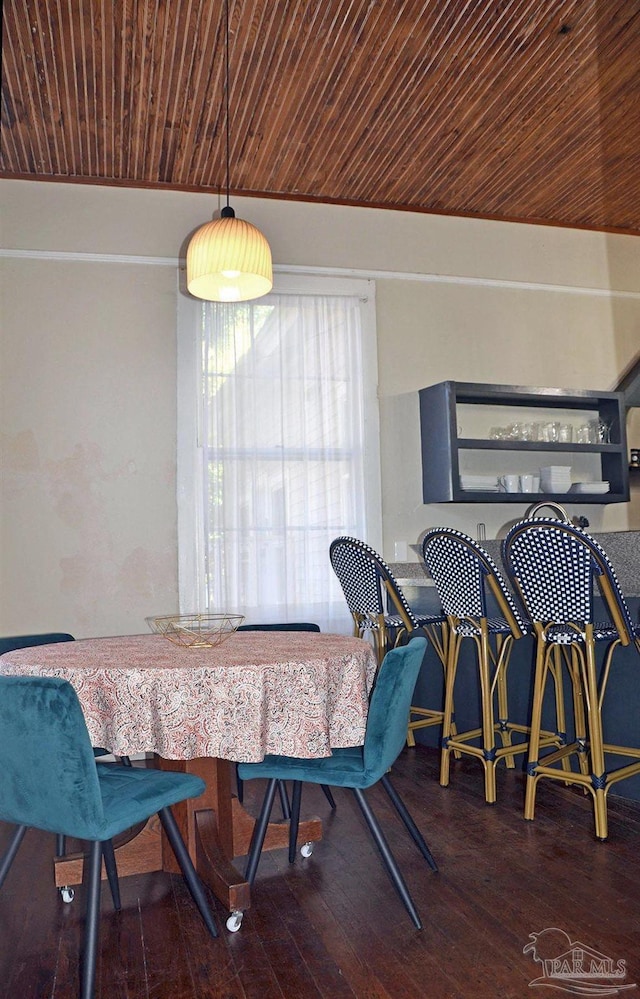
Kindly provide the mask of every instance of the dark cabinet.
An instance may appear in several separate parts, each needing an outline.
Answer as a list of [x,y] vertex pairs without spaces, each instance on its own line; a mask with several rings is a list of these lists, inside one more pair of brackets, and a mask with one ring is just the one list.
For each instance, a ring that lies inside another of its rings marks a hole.
[[[629,501],[629,476],[624,407],[622,393],[494,385],[447,381],[419,390],[420,408],[423,490],[424,503],[449,502],[518,503],[551,500],[567,503],[604,504]],[[543,492],[543,485],[535,492],[521,490],[522,476],[530,488],[531,477],[538,478],[541,467],[562,466],[571,468],[571,488],[566,492]],[[511,490],[517,477],[518,491],[503,491],[506,476]]]

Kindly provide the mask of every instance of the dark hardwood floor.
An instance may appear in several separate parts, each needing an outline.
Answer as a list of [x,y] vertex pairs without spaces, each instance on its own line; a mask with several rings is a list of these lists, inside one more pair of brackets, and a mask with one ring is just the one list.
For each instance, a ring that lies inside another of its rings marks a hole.
[[[380,864],[350,792],[337,792],[338,811],[332,815],[320,789],[307,789],[302,810],[325,818],[325,840],[315,846],[313,857],[289,867],[284,850],[262,857],[252,905],[238,934],[229,934],[224,925],[226,914],[218,907],[220,937],[214,941],[207,935],[180,877],[158,874],[121,879],[123,911],[113,913],[108,888],[103,888],[97,995],[101,999],[320,999],[479,999],[536,996],[529,984],[543,973],[540,964],[522,951],[533,933],[552,928],[614,960],[626,962],[626,977],[617,984],[640,984],[640,808],[611,798],[609,842],[595,842],[590,802],[570,789],[541,784],[535,822],[522,820],[523,776],[501,770],[498,775],[498,804],[488,807],[483,800],[481,767],[474,760],[455,761],[451,787],[439,788],[437,752],[420,747],[404,752],[394,769],[394,780],[427,839],[441,869],[434,874],[421,859],[378,788],[369,797],[384,825],[423,918],[424,930],[416,932]],[[30,831],[0,894],[0,996],[10,999],[76,999],[85,891],[78,889],[74,903],[65,904],[53,886],[51,870],[54,837]],[[0,850],[10,829],[0,824]],[[546,940],[556,948],[563,934],[551,935]],[[246,784],[246,800],[251,806],[253,788]],[[547,987],[544,995],[570,994]]]

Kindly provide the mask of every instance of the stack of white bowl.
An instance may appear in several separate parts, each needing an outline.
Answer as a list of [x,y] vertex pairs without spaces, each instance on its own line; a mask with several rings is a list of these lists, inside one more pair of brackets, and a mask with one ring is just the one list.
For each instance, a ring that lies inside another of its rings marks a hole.
[[571,466],[548,466],[540,469],[541,491],[544,493],[559,494],[568,492],[571,486]]

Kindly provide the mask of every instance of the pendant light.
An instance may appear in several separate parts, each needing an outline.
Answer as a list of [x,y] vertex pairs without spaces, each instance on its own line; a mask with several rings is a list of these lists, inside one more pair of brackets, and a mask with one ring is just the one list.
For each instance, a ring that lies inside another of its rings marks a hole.
[[220,218],[205,224],[196,231],[190,241],[186,257],[188,291],[195,297],[210,301],[235,302],[250,300],[263,296],[271,290],[273,284],[271,251],[265,236],[253,224],[237,218],[229,203],[230,178],[229,53],[229,0],[225,0],[225,108],[226,130],[226,206],[222,209]]

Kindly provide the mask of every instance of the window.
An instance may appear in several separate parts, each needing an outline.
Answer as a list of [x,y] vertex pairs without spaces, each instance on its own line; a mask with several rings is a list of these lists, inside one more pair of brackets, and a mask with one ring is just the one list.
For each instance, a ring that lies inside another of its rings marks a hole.
[[351,534],[380,544],[380,490],[373,283],[362,281],[289,277],[278,281],[269,295],[248,303],[203,303],[179,295],[179,379],[178,490],[181,611],[240,611],[252,622],[316,621],[323,630],[350,631],[351,623],[343,596],[328,560],[329,542],[340,533]]

